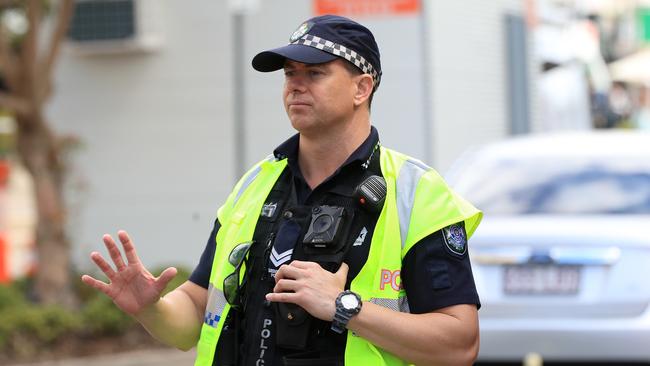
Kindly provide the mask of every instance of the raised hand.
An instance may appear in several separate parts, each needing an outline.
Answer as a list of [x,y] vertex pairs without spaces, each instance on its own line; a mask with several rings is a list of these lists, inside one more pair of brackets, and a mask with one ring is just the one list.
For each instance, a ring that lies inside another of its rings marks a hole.
[[117,306],[127,314],[136,315],[144,309],[158,301],[162,292],[170,281],[176,276],[177,272],[176,268],[171,267],[164,270],[159,277],[155,277],[143,266],[138,257],[134,246],[128,234],[124,231],[118,231],[118,237],[124,249],[128,264],[125,263],[119,250],[113,238],[107,234],[103,236],[103,241],[116,268],[115,271],[99,252],[92,252],[90,257],[109,279],[108,284],[87,275],[82,275],[82,281],[88,285],[95,288],[110,297]]

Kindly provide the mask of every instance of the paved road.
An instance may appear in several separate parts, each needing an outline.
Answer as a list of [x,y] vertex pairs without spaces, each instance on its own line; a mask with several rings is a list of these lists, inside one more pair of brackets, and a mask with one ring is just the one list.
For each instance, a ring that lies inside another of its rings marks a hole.
[[15,366],[86,366],[90,365],[95,366],[192,366],[194,361],[195,354],[195,350],[184,352],[176,350],[162,349],[160,350],[134,351],[117,354],[66,360],[14,365]]

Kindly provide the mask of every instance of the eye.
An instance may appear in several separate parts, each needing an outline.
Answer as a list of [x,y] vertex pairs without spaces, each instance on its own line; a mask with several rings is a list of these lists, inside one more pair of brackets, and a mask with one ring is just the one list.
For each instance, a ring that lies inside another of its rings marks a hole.
[[322,71],[318,70],[310,70],[309,73],[310,76],[317,76],[325,74]]

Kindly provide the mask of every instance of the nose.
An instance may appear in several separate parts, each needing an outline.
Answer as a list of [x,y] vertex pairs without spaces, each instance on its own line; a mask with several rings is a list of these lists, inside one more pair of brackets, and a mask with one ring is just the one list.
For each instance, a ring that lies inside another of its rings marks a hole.
[[289,93],[301,93],[305,91],[306,89],[306,80],[303,76],[299,75],[294,75],[286,77],[285,83],[286,87],[286,88]]

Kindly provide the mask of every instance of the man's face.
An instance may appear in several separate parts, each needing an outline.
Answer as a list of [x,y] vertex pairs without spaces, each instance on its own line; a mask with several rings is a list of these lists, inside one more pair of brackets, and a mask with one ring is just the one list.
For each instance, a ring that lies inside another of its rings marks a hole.
[[311,65],[287,60],[284,67],[285,79],[283,95],[284,103],[287,114],[294,128],[302,133],[317,133],[324,128],[332,127],[345,122],[352,116],[354,109],[354,103],[353,99],[356,91],[356,83],[355,76],[351,74],[343,63],[347,61],[337,59],[328,63]]

